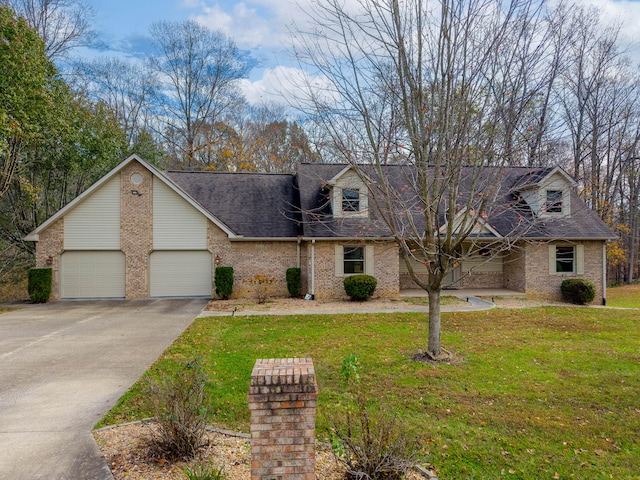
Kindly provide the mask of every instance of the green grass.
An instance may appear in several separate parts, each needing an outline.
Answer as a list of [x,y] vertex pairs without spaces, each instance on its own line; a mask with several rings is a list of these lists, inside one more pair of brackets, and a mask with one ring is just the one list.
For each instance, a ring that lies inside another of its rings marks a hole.
[[[177,363],[202,353],[211,377],[212,412],[211,423],[248,432],[249,413],[246,399],[251,370],[257,358],[308,356],[313,358],[319,385],[318,436],[324,436],[333,406],[345,398],[339,372],[342,359],[353,352],[359,356],[364,381],[373,398],[388,405],[400,414],[421,440],[425,462],[436,467],[440,480],[505,478],[538,480],[557,478],[604,479],[637,479],[640,468],[640,316],[638,312],[563,307],[442,314],[443,345],[455,353],[456,363],[433,365],[412,361],[412,355],[426,344],[426,314],[328,315],[272,317],[213,317],[198,319],[152,368],[150,374],[174,370]],[[139,382],[103,420],[102,424],[116,423],[149,416],[141,398]]]
[[[456,305],[461,306],[468,305],[468,303],[454,296],[446,295],[442,295],[440,298],[440,302],[441,306],[449,306]],[[428,297],[403,297],[399,300],[412,305],[421,306],[428,306],[429,302]]]
[[620,286],[607,289],[607,305],[611,306],[627,308],[640,308],[640,286],[639,282],[634,284]]

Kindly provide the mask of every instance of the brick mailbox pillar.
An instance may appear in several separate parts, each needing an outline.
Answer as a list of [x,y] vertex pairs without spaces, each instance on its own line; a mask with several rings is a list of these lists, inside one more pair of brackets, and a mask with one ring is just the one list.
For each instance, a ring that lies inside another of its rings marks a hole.
[[288,359],[265,359],[257,360],[253,369],[248,397],[249,406],[251,413],[251,480],[315,480],[315,412],[318,394],[313,363],[310,358],[290,358]]

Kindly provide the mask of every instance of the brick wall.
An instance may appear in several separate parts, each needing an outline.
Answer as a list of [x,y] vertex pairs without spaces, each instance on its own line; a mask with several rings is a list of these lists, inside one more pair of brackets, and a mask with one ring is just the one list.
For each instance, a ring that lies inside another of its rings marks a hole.
[[527,285],[525,276],[526,272],[526,250],[524,245],[516,245],[509,253],[504,256],[503,265],[503,287],[511,290],[525,293]]
[[251,431],[251,480],[315,480],[315,414],[318,392],[312,360],[308,358],[281,359],[257,360],[252,371],[248,400],[251,413],[250,427]]
[[257,274],[262,274],[277,279],[271,287],[270,297],[284,297],[289,296],[286,281],[286,269],[297,266],[297,241],[263,241],[231,242],[223,231],[210,222],[209,227],[209,248],[215,260],[216,254],[220,259],[220,265],[234,267],[234,285],[232,298],[242,297],[249,298],[255,296],[255,286],[245,281]]
[[[153,190],[153,183],[152,174],[138,162],[133,161],[121,170],[121,249],[125,255],[126,268],[125,279],[125,295],[127,299],[146,298],[149,294],[148,276],[149,264],[149,256],[153,247],[153,217],[152,212]],[[131,176],[134,172],[142,175],[143,181],[138,185],[134,185],[131,181]],[[136,190],[140,195],[131,194],[131,190]]]
[[[339,243],[335,241],[316,241],[315,246],[315,294],[317,299],[328,299],[333,298],[344,299],[348,298],[344,290],[343,282],[344,276],[336,276],[335,261],[335,244],[344,245],[366,245],[368,242],[360,242],[356,243],[350,242]],[[374,248],[374,277],[378,280],[374,298],[393,298],[398,296],[400,287],[399,276],[399,256],[397,246],[392,242],[369,242]],[[306,259],[307,279],[307,289],[311,293],[311,274],[312,270],[311,259],[311,243],[306,246],[308,254]]]
[[553,275],[549,273],[549,244],[526,245],[526,294],[532,296],[557,300],[561,300],[560,284],[567,278],[582,278],[592,281],[596,287],[596,296],[594,300],[595,305],[601,303],[603,290],[602,280],[603,264],[602,266],[603,255],[602,251],[603,241],[580,242],[584,247],[584,275],[571,274]]
[[[60,256],[64,250],[64,218],[61,218],[39,234],[39,240],[36,244],[35,266],[39,268],[52,268],[52,288],[50,300],[58,300],[60,292],[59,276],[60,260]],[[51,257],[52,261],[51,265],[46,264],[49,257]]]
[[504,283],[503,272],[480,272],[472,271],[464,275],[460,283],[460,288],[469,288],[473,289],[484,288],[503,288]]

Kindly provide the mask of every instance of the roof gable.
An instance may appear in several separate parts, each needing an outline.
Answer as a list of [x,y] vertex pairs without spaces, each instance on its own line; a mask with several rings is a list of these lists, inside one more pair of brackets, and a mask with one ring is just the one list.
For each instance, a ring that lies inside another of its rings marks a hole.
[[202,214],[225,232],[230,237],[235,237],[236,235],[230,228],[204,208],[172,182],[160,171],[155,167],[137,155],[133,154],[119,164],[88,188],[81,194],[66,205],[25,237],[25,241],[38,241],[39,234],[68,213],[117,175],[121,170],[134,161],[139,163],[151,173],[194,207]]

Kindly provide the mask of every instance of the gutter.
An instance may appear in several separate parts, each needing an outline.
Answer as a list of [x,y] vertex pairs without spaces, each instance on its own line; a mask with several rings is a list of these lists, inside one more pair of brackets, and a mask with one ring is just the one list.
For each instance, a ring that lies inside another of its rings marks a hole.
[[602,306],[606,306],[607,282],[607,271],[606,244],[603,244],[602,249]]
[[315,300],[315,239],[312,239],[311,242],[311,300]]
[[391,237],[250,237],[236,236],[229,238],[229,241],[234,242],[291,242],[310,241],[312,242],[319,241],[395,241],[395,238]]

